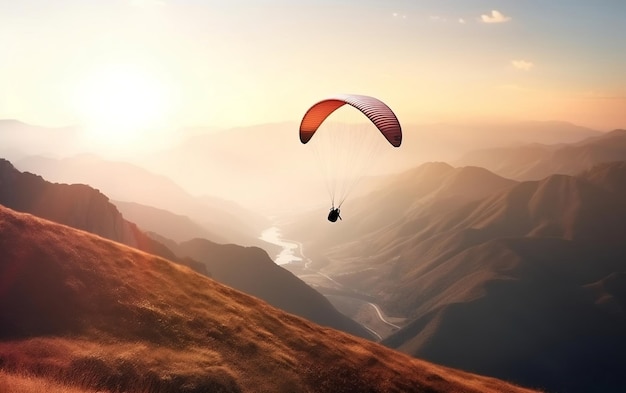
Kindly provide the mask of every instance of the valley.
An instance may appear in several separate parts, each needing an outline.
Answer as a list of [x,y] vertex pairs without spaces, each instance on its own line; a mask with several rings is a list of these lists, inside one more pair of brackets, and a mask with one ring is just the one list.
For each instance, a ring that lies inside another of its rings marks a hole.
[[356,292],[337,281],[328,275],[313,267],[311,259],[304,254],[302,243],[292,240],[282,238],[280,228],[274,226],[267,229],[261,234],[260,239],[282,247],[274,259],[277,264],[289,271],[310,286],[325,296],[340,312],[354,320],[366,328],[380,341],[397,331],[407,322],[407,318],[387,316],[370,296]]

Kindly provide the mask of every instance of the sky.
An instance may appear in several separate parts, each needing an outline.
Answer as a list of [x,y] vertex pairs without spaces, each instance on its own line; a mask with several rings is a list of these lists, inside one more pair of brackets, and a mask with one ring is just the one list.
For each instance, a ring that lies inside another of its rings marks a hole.
[[0,119],[9,118],[44,126],[87,125],[96,134],[111,135],[113,128],[130,134],[149,129],[194,126],[229,127],[299,120],[312,103],[340,92],[376,96],[388,104],[403,123],[521,120],[563,120],[601,130],[626,128],[626,1],[622,0],[380,0],[300,0],[294,1],[274,0],[109,0],[105,1],[65,0],[0,0]]

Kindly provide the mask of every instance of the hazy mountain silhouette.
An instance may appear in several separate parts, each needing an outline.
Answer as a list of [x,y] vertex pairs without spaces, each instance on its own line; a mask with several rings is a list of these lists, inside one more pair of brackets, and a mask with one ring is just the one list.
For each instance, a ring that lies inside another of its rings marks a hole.
[[[301,145],[298,136],[299,122],[285,122],[241,127],[212,132],[197,130],[197,134],[172,147],[142,161],[142,165],[174,179],[187,189],[195,193],[207,193],[238,201],[245,200],[251,204],[276,209],[286,206],[295,209],[317,205],[324,196],[324,183],[318,183],[321,171],[313,149],[308,145]],[[399,172],[407,170],[428,161],[447,161],[454,160],[471,150],[534,142],[543,143],[572,142],[600,134],[598,131],[564,122],[529,122],[448,124],[403,124],[403,145],[378,160],[372,168],[378,171],[370,175]],[[219,190],[209,192],[206,185],[220,185]],[[361,187],[355,187],[352,197],[361,193]],[[330,116],[328,122],[337,122]]]
[[502,147],[479,150],[468,153],[455,164],[460,165],[475,165],[484,167],[503,176],[519,180],[539,180],[552,174],[564,174],[573,175],[590,168],[599,163],[622,160],[626,160],[626,130],[615,130],[598,136],[591,137],[575,143],[562,143],[550,145],[535,144],[511,147]]
[[[284,122],[218,130],[208,127],[179,130],[180,142],[170,144],[167,149],[149,154],[136,155],[131,158],[133,163],[156,173],[165,175],[194,195],[206,194],[237,202],[264,212],[285,209],[297,210],[314,206],[325,199],[324,184],[320,176],[320,166],[311,147],[300,143],[298,136],[299,122]],[[371,168],[377,171],[368,175],[387,174],[404,171],[428,161],[453,161],[471,150],[529,143],[569,143],[600,134],[596,131],[564,122],[530,122],[474,123],[403,124],[404,139],[402,147],[383,157]],[[19,160],[26,155],[39,155],[62,158],[94,150],[92,146],[80,146],[78,135],[67,136],[56,133],[54,140],[47,137],[52,129],[23,125],[24,129],[4,128],[0,122],[0,153],[5,150],[22,151],[20,155],[8,155],[19,169],[41,174],[55,181],[87,183],[102,190],[113,199],[139,203],[186,215],[198,221],[191,212],[176,210],[176,206],[162,204],[138,195],[129,195],[124,185],[132,188],[132,180],[112,187],[113,181],[120,179],[120,173],[110,173],[106,184],[89,177],[56,178],[57,174],[44,171],[50,163],[34,166],[23,166]],[[360,186],[354,189],[351,196],[356,196],[365,192]],[[458,166],[481,165],[468,163]],[[333,123],[338,119],[328,118]]]
[[[470,148],[476,144],[496,146],[525,144],[530,143],[552,144],[559,143],[573,143],[594,136],[600,136],[602,132],[586,127],[580,126],[564,121],[512,121],[510,122],[496,122],[438,123],[427,127],[431,133],[439,133],[451,143],[456,143],[468,144]],[[481,141],[476,143],[471,141]]]
[[126,218],[135,223],[143,230],[147,232],[154,232],[173,240],[179,242],[185,241],[196,238],[202,238],[223,244],[228,243],[227,239],[216,233],[212,233],[207,229],[186,216],[172,213],[166,210],[143,205],[133,202],[111,201]]
[[[257,237],[268,224],[265,218],[232,202],[216,198],[192,196],[185,190],[167,177],[156,174],[130,163],[105,160],[93,155],[82,155],[58,160],[42,157],[29,157],[16,163],[16,167],[39,174],[52,181],[71,183],[84,183],[100,190],[114,200],[137,203],[166,210],[176,214],[186,216],[206,228],[209,233],[217,233],[229,242],[245,245],[259,245],[263,243]],[[140,225],[147,226],[148,222],[136,222]]]
[[25,381],[38,377],[90,391],[229,392],[425,392],[516,392],[527,391],[494,379],[465,373],[414,359],[372,342],[316,325],[303,319],[280,311],[257,299],[220,284],[187,268],[94,235],[0,206],[0,360],[3,376],[16,374]]
[[425,215],[413,209],[383,231],[364,235],[360,242],[338,246],[327,255],[331,263],[323,270],[338,280],[375,297],[390,312],[415,318],[413,323],[385,340],[386,344],[421,358],[460,368],[558,392],[623,391],[626,387],[619,370],[626,361],[626,274],[626,162],[604,163],[576,176],[554,175],[539,181],[523,182],[457,208]]
[[76,154],[80,148],[78,141],[79,140],[80,130],[74,127],[45,127],[27,124],[17,120],[9,119],[0,120],[0,157],[4,157],[8,158],[14,162],[28,155],[43,154],[53,157],[60,157],[70,154]]
[[144,159],[144,165],[155,171],[175,179],[185,188],[197,194],[208,193],[208,186],[215,185],[215,191],[211,190],[211,195],[217,195],[223,198],[240,201],[264,210],[279,208],[284,205],[292,205],[301,198],[308,200],[316,188],[323,185],[302,181],[310,178],[309,174],[317,174],[313,154],[300,143],[298,136],[298,123],[286,122],[233,128],[216,132],[197,133],[178,144]]

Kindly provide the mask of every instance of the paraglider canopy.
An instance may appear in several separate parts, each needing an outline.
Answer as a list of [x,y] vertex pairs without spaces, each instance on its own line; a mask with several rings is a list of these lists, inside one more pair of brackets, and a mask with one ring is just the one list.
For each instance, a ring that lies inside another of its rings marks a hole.
[[309,141],[322,123],[336,110],[346,104],[353,106],[363,113],[378,129],[392,146],[399,147],[402,141],[402,132],[400,124],[397,118],[391,109],[381,101],[373,97],[361,95],[348,94],[350,95],[339,95],[320,101],[312,106],[305,114],[301,122],[300,129],[300,140],[304,145]]

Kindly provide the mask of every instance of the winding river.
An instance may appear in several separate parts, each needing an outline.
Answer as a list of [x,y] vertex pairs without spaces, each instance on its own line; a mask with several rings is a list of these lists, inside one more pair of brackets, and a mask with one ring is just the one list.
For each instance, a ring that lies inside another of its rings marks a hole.
[[281,251],[273,259],[276,264],[282,265],[294,262],[302,262],[303,258],[295,254],[301,254],[300,248],[301,248],[299,243],[290,241],[283,239],[279,227],[273,226],[264,230],[259,238],[260,239],[268,243],[281,247]]
[[[341,287],[343,285],[337,282],[327,275],[315,270],[310,270],[310,259],[305,256],[302,249],[302,244],[296,241],[283,239],[280,229],[275,225],[264,230],[258,238],[264,241],[280,247],[280,252],[272,258],[277,265],[286,265],[292,263],[304,263],[304,269],[310,272],[309,276],[314,275],[324,278],[336,286]],[[354,297],[352,300],[370,306],[374,313],[375,318],[381,322],[372,324],[366,321],[355,319],[376,336],[380,340],[402,327],[395,324],[386,317],[378,305]],[[393,318],[394,322],[402,322],[405,318]],[[336,295],[328,297],[332,304],[334,297],[342,297]],[[303,281],[307,282],[305,275],[300,277]],[[352,298],[347,293],[343,297]]]

